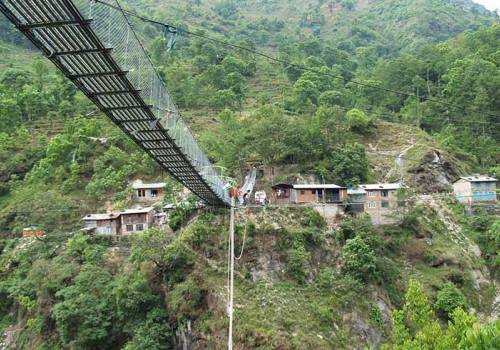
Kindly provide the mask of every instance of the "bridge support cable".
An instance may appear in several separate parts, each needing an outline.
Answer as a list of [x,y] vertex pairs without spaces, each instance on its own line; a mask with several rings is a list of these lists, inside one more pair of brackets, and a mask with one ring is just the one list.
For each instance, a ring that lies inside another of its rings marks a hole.
[[90,0],[0,0],[0,11],[67,77],[102,111],[122,130],[175,178],[210,205],[229,206],[230,200],[226,184],[195,140],[189,128],[184,122],[174,102],[135,33],[117,0],[106,0],[108,5]]

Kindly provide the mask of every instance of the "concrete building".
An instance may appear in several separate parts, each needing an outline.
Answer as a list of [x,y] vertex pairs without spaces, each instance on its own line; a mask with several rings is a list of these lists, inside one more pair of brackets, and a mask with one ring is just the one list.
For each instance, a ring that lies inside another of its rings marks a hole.
[[121,234],[126,235],[131,234],[135,232],[140,232],[148,229],[152,227],[154,223],[154,216],[155,212],[153,207],[148,207],[146,208],[128,209],[120,213],[121,215]]
[[397,191],[402,187],[400,183],[380,183],[376,184],[363,184],[358,187],[366,192],[364,204],[364,210],[370,217],[373,224],[378,225],[394,224],[400,221],[397,211],[398,206],[397,195]]
[[301,203],[340,203],[347,200],[347,188],[343,187],[333,184],[295,184],[291,192],[291,202],[296,204]]
[[348,201],[347,210],[349,213],[356,214],[363,213],[366,200],[366,191],[362,188],[357,187],[359,188],[348,188],[347,193],[348,191]]
[[108,213],[106,214],[89,214],[82,218],[84,228],[91,232],[98,234],[109,235],[115,235],[120,234],[121,228],[120,213]]
[[457,200],[461,203],[470,205],[475,203],[488,202],[496,202],[496,182],[498,181],[496,178],[482,175],[473,175],[471,176],[465,176],[461,178],[453,183],[454,194]]
[[133,200],[140,202],[162,202],[164,198],[165,192],[164,194],[164,189],[167,184],[163,182],[159,183],[148,183],[136,182],[131,185],[134,191],[133,196]]

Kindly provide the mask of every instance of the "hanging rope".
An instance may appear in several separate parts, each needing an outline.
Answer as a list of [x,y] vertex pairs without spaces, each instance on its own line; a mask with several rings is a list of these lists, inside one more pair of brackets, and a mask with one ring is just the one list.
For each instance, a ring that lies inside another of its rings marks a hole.
[[241,248],[240,255],[234,259],[239,260],[242,258],[242,257],[244,250],[246,238],[248,222],[248,219],[245,223],[245,226],[243,240]]

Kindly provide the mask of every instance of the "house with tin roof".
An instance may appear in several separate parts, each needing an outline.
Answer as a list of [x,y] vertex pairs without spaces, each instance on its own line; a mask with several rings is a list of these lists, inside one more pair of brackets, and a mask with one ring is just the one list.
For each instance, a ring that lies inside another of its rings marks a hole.
[[398,207],[397,192],[403,186],[399,183],[378,183],[374,184],[361,184],[358,188],[365,191],[364,210],[370,217],[373,224],[378,225],[393,224],[398,222],[399,218],[395,217],[396,211]]
[[84,229],[88,231],[96,234],[111,235],[115,235],[120,234],[121,228],[120,213],[106,213],[104,214],[89,214],[82,218]]
[[294,184],[291,193],[291,202],[296,204],[301,203],[340,203],[347,199],[347,188],[333,184]]
[[453,187],[455,198],[461,203],[471,205],[475,203],[488,202],[497,202],[496,189],[496,185],[497,179],[493,177],[484,175],[472,175],[470,176],[463,176],[453,183]]
[[154,218],[155,212],[154,207],[148,207],[144,208],[128,209],[121,212],[121,235],[127,235],[132,234],[135,232],[140,232],[146,230],[150,228],[154,225]]
[[144,182],[133,182],[132,187],[134,192],[133,193],[132,199],[137,202],[162,202],[164,198],[165,192],[166,182],[152,183],[142,183]]

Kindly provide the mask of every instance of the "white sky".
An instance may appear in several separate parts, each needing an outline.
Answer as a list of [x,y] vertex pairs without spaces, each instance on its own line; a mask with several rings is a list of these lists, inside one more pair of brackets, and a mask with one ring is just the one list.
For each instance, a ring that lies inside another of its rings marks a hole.
[[472,0],[476,3],[480,4],[484,6],[488,9],[492,11],[496,9],[499,9],[500,11],[500,0]]

